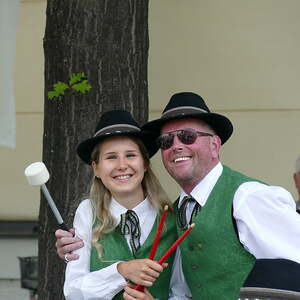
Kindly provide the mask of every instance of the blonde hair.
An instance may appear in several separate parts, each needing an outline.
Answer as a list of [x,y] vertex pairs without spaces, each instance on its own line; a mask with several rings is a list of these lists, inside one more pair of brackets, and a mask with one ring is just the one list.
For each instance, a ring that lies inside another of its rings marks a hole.
[[[93,229],[92,244],[97,250],[100,259],[103,253],[103,249],[99,241],[104,235],[113,231],[117,225],[115,220],[109,210],[112,196],[109,190],[105,186],[100,179],[94,176],[90,191],[90,198],[93,210]],[[172,205],[167,195],[160,184],[157,178],[151,169],[149,155],[143,143],[138,138],[128,137],[131,139],[138,145],[144,161],[144,163],[147,168],[144,174],[144,177],[142,181],[142,186],[144,195],[150,202],[154,208],[158,211],[163,209],[165,205],[168,205],[171,210]],[[100,143],[94,149],[91,156],[93,162],[98,163],[100,151]]]

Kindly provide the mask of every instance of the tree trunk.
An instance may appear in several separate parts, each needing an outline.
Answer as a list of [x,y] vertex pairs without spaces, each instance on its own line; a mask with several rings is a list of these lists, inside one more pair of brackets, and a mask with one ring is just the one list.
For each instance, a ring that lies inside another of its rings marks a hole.
[[[47,0],[47,16],[44,42],[45,64],[45,83],[43,159],[50,173],[50,179],[47,184],[49,190],[67,226],[71,227],[75,211],[80,201],[88,195],[89,185],[91,177],[90,168],[80,161],[76,154],[76,147],[80,141],[91,136],[102,113],[110,109],[121,108],[131,111],[139,123],[146,122],[148,115],[147,76],[148,40],[148,0]],[[39,219],[40,225],[39,250],[39,300],[51,299],[55,300],[64,299],[63,294],[64,271],[65,265],[58,257],[54,246],[55,240],[54,232],[57,228],[56,222],[42,194]],[[47,100],[47,93],[57,81],[67,82],[71,74],[84,72],[93,88],[87,94],[67,93],[59,99]]]

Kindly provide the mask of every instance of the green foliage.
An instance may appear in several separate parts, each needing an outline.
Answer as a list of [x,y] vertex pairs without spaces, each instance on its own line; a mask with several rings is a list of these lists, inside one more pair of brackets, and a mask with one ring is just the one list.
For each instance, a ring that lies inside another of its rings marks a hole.
[[73,84],[77,83],[86,78],[84,74],[85,73],[76,73],[72,74],[69,80],[69,85],[73,85]]
[[53,85],[53,90],[48,92],[48,99],[52,99],[57,98],[64,95],[66,91],[84,93],[88,92],[92,87],[89,83],[84,73],[75,73],[70,76],[68,84],[63,82],[59,81]]
[[82,82],[75,84],[72,86],[73,89],[79,92],[84,93],[88,92],[91,88],[91,86],[88,82],[87,80],[83,80]]

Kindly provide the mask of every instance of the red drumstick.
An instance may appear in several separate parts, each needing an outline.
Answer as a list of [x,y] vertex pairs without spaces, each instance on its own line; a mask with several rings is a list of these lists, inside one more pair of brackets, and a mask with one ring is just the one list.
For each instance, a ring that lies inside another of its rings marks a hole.
[[[165,260],[175,251],[178,246],[185,238],[188,235],[195,225],[195,223],[192,223],[186,230],[171,246],[165,253],[158,261],[158,263],[162,265]],[[133,288],[136,290],[140,291],[144,291],[144,287],[140,285],[137,285]]]
[[195,223],[192,223],[184,233],[179,237],[165,253],[158,261],[159,264],[161,264],[175,251],[178,246],[190,232],[193,228],[195,225]]
[[164,224],[167,214],[168,210],[168,205],[166,205],[163,210],[160,222],[157,230],[153,244],[150,252],[149,259],[153,260],[155,256],[156,251],[160,240],[160,237]]
[[[157,230],[153,244],[150,252],[149,259],[153,260],[155,256],[156,251],[160,240],[160,237],[164,224],[167,214],[168,210],[168,205],[166,205],[163,210],[160,222]],[[136,285],[135,287],[134,285],[134,289],[140,291],[144,291],[144,287],[140,285]]]

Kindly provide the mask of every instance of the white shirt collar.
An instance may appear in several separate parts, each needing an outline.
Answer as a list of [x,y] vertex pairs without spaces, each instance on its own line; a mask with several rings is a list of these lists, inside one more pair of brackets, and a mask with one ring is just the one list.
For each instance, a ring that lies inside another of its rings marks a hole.
[[[139,220],[143,220],[145,217],[144,215],[149,213],[149,211],[155,211],[154,207],[152,206],[150,201],[147,198],[144,200],[135,207],[132,210],[138,215],[139,219]],[[120,222],[120,215],[126,212],[128,209],[123,206],[113,198],[112,199],[110,206],[110,211],[112,215],[115,219],[118,225]]]
[[[207,200],[209,195],[214,187],[223,170],[223,165],[219,162],[200,182],[196,185],[190,194],[201,206],[204,206]],[[182,199],[186,196],[188,196],[183,190],[180,195],[179,206],[180,206]]]

